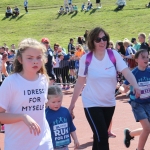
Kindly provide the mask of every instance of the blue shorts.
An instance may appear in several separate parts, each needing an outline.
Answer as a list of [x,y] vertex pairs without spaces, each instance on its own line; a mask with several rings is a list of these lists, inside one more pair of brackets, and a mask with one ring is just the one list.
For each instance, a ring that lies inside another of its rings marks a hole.
[[130,102],[132,109],[133,113],[136,120],[136,122],[140,122],[139,121],[144,119],[148,119],[149,123],[150,121],[150,103],[141,104],[134,101],[132,101]]

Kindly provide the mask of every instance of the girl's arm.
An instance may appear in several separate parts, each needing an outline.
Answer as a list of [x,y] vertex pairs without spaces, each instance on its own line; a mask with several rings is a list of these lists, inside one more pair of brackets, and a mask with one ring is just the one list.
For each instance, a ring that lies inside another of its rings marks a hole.
[[74,149],[77,149],[79,147],[79,143],[77,137],[75,130],[74,132],[71,132],[71,135],[74,141]]
[[18,114],[4,113],[6,112],[5,109],[4,109],[0,107],[0,124],[11,124],[16,123],[22,121],[28,126],[31,134],[34,133],[34,135],[39,135],[40,131],[40,126],[29,116],[25,114]]
[[131,71],[127,68],[125,68],[122,72],[122,73],[126,79],[134,88],[136,98],[140,97],[141,93],[140,89],[134,76]]
[[80,93],[85,83],[86,79],[86,77],[83,77],[79,76],[76,83],[74,90],[74,91],[71,102],[69,109],[69,110],[72,115],[72,112],[75,106],[75,104]]

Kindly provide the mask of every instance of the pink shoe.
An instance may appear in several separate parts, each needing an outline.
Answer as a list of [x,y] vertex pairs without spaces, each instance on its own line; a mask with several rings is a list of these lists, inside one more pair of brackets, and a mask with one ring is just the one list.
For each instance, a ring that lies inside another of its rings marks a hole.
[[116,138],[116,135],[114,133],[108,132],[108,137],[111,138]]

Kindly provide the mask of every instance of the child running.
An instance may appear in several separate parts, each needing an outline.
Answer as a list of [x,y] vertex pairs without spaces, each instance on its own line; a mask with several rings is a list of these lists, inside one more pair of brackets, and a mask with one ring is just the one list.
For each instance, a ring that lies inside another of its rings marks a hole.
[[[125,136],[124,143],[126,147],[129,147],[130,145],[130,140],[134,138],[134,136],[140,135],[138,145],[137,150],[144,150],[144,147],[150,132],[150,69],[148,66],[149,59],[147,50],[139,50],[135,55],[135,59],[138,64],[138,67],[133,70],[132,72],[136,79],[139,86],[141,90],[141,95],[139,98],[135,98],[134,90],[132,86],[130,86],[130,91],[131,91],[129,104],[130,102],[132,109],[136,122],[140,122],[142,126],[143,130],[142,129],[138,129],[133,131],[128,130],[130,129],[125,129]],[[123,86],[125,88],[121,91],[126,92],[127,89],[128,91],[128,85],[131,84],[127,81],[126,80]]]
[[46,118],[49,124],[51,131],[52,139],[54,150],[68,150],[68,146],[71,142],[70,133],[72,137],[73,138],[75,147],[73,148],[76,149],[79,145],[75,130],[77,130],[76,129],[72,121],[72,118],[67,108],[61,106],[63,97],[62,91],[59,86],[54,85],[52,86],[50,86],[48,90],[48,100],[47,104],[48,108],[46,110]]
[[0,96],[1,94],[0,103],[0,123],[5,125],[5,150],[53,150],[52,142],[51,137],[50,131],[45,115],[45,104],[47,101],[48,84],[48,80],[45,68],[45,59],[44,55],[46,51],[46,49],[42,44],[37,41],[29,38],[22,41],[19,46],[16,58],[14,62],[14,73],[5,79],[0,88]]

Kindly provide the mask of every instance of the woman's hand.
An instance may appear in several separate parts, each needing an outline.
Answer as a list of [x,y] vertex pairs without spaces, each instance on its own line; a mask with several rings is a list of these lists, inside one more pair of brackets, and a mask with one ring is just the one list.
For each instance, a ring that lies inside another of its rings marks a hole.
[[29,129],[31,134],[34,133],[35,136],[40,134],[41,130],[39,125],[34,121],[36,120],[33,120],[30,116],[26,115],[23,115],[22,121],[27,125]]
[[75,107],[75,105],[70,105],[69,107],[69,111],[72,117],[73,120],[75,117],[73,111],[73,110]]

